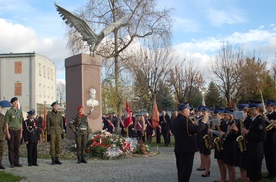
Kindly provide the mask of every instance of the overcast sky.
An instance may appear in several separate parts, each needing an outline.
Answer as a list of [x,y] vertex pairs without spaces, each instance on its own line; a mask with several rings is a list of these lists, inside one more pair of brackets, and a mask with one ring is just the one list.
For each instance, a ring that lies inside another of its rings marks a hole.
[[[267,0],[263,1],[257,0],[158,0],[158,6],[161,7],[175,8],[172,13],[173,21],[173,45],[180,51],[182,56],[188,57],[199,63],[203,68],[210,61],[210,57],[216,54],[223,41],[228,41],[234,43],[241,43],[249,50],[255,50],[262,53],[263,57],[266,57],[270,64],[276,63],[275,53],[276,51],[276,0]],[[67,38],[65,36],[66,26],[59,15],[54,6],[54,0],[0,0],[0,53],[19,52],[34,52],[46,56],[56,64],[57,68],[57,79],[65,79],[64,59],[70,56],[70,52],[66,47]],[[55,0],[59,5],[68,10],[73,12],[77,9],[85,4],[87,0]]]

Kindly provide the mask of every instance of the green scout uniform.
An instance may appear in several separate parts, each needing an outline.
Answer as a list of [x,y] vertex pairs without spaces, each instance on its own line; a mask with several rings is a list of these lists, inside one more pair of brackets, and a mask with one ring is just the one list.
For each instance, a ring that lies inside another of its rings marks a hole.
[[50,156],[51,154],[52,158],[59,157],[59,156],[61,152],[61,145],[62,139],[61,141],[61,136],[63,132],[63,119],[61,113],[53,110],[50,112],[48,112],[47,117],[47,132],[50,136]]
[[86,143],[87,143],[88,131],[88,127],[87,116],[82,115],[81,117],[79,114],[78,114],[75,119],[70,121],[69,124],[69,126],[75,134],[75,140],[77,147],[77,155],[79,164],[81,162],[82,162],[86,163],[84,155],[85,155]]
[[4,144],[5,128],[6,122],[3,114],[1,112],[0,115],[0,170],[2,165],[2,159],[3,153],[4,147],[3,149]]
[[6,123],[8,124],[9,132],[11,138],[8,141],[9,160],[11,167],[16,166],[21,166],[21,164],[19,164],[19,155],[20,139],[21,141],[20,136],[22,133],[21,129],[22,125],[23,120],[24,122],[22,111],[19,109],[14,108],[12,107],[6,112],[5,117]]

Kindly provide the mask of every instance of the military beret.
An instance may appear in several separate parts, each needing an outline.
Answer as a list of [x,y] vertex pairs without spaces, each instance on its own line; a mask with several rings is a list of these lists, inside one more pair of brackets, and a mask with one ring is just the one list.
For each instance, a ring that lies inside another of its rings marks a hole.
[[239,104],[238,107],[238,109],[244,109],[249,107],[249,104]]
[[201,110],[204,111],[211,112],[210,109],[209,109],[206,107],[202,107]]
[[274,100],[267,100],[265,104],[268,105],[275,106],[276,105]]
[[78,111],[82,108],[84,107],[82,105],[77,108]]
[[233,115],[234,113],[234,111],[229,109],[226,109],[222,112],[225,114],[229,114]]
[[28,114],[28,116],[35,115],[35,110],[33,109],[27,112]]
[[185,109],[189,108],[189,103],[186,102],[184,103],[177,104],[179,105],[177,106],[179,111],[181,111]]
[[58,104],[58,101],[57,103],[56,101],[52,103],[51,106],[52,108],[53,106]]
[[17,97],[13,97],[10,102],[11,103],[12,103],[18,100],[18,98]]
[[215,109],[214,112],[214,114],[221,113],[223,113],[223,110],[217,109]]

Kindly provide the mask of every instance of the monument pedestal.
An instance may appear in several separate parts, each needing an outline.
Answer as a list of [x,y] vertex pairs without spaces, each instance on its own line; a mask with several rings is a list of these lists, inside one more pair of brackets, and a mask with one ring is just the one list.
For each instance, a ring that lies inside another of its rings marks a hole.
[[[70,120],[78,114],[77,108],[81,105],[83,105],[85,116],[93,108],[86,106],[86,101],[90,99],[89,91],[92,87],[96,90],[96,94],[95,101],[96,99],[100,105],[95,106],[93,111],[88,117],[88,121],[90,129],[92,129],[92,132],[99,131],[102,129],[102,122],[101,89],[101,77],[102,57],[100,56],[91,57],[90,55],[86,54],[79,54],[65,59],[66,75],[66,116],[67,126]],[[71,129],[67,127],[67,138],[74,138],[74,134]]]

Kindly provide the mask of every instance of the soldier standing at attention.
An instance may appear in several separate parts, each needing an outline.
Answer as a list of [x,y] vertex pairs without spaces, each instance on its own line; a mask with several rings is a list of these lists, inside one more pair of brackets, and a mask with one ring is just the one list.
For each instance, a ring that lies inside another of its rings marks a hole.
[[57,111],[58,105],[58,103],[56,102],[51,103],[52,111],[48,112],[47,117],[47,132],[50,136],[50,153],[52,160],[52,165],[57,164],[62,164],[59,160],[59,156],[61,152],[61,142],[62,144],[61,136],[63,132],[63,119],[61,113]]
[[25,142],[27,146],[27,150],[28,164],[30,166],[38,166],[37,161],[37,145],[39,141],[40,137],[40,132],[38,126],[38,122],[35,118],[35,110],[33,110],[33,109],[26,113],[28,113],[28,119],[23,122],[23,137]]
[[74,120],[72,120],[69,122],[69,126],[75,134],[75,141],[77,145],[77,156],[78,160],[77,162],[79,163],[84,162],[82,163],[87,163],[87,161],[85,159],[85,152],[87,140],[88,134],[88,128],[87,115],[86,117],[83,113],[83,106],[80,106],[77,108],[78,112],[78,113]]
[[5,132],[6,122],[4,116],[1,112],[2,108],[1,104],[0,106],[0,169],[5,169],[5,168],[2,164],[3,151],[4,147],[4,140]]
[[22,126],[23,118],[22,111],[19,109],[17,109],[18,103],[18,99],[17,97],[13,97],[10,102],[12,105],[12,107],[7,111],[5,115],[6,123],[6,131],[8,143],[8,146],[9,160],[11,168],[18,167],[22,167],[22,166],[19,162],[19,153],[20,141],[22,137]]

